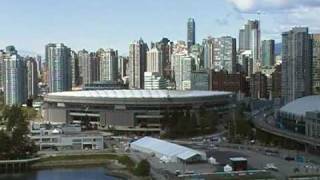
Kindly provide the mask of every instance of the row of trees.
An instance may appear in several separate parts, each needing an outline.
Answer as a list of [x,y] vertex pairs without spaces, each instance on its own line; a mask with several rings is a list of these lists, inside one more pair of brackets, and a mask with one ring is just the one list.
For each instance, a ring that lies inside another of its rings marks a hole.
[[197,114],[189,109],[185,110],[176,110],[170,113],[166,112],[165,116],[162,121],[163,128],[166,132],[166,136],[173,138],[180,137],[187,137],[215,132],[216,130],[219,119],[218,113],[215,111],[207,111],[203,108],[200,108],[199,113]]
[[5,127],[0,132],[0,160],[15,159],[22,159],[27,158],[32,156],[36,153],[37,149],[35,145],[28,136],[29,131],[28,127],[27,116],[25,112],[21,108],[16,106],[10,107],[4,107],[2,110],[0,120]]

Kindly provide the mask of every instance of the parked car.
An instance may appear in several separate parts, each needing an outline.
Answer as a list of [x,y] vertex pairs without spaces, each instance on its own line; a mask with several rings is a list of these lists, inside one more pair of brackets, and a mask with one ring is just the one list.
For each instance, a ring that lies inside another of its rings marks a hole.
[[285,159],[285,160],[290,161],[294,161],[295,159],[295,158],[290,156],[286,156]]
[[266,163],[265,169],[267,170],[278,171],[278,168],[272,163],[268,163],[267,165]]

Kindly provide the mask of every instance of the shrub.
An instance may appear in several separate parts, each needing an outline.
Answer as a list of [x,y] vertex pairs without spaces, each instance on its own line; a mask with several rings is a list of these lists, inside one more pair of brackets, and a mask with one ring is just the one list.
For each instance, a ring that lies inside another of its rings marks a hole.
[[134,174],[138,176],[149,176],[150,172],[150,165],[148,161],[147,160],[143,160],[139,162],[134,171]]
[[119,164],[120,163],[126,166],[129,170],[134,168],[135,164],[133,160],[128,156],[122,156],[118,157]]

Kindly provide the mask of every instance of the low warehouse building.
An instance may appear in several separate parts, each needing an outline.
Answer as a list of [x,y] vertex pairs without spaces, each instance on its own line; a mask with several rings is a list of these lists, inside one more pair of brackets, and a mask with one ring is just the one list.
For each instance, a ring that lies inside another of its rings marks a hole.
[[82,132],[80,127],[74,126],[67,126],[64,124],[39,123],[31,122],[30,127],[30,137],[35,143],[39,148],[39,150],[48,150],[46,149],[55,150],[104,150],[104,138],[103,133],[95,131]]
[[180,162],[178,161],[187,162],[192,162],[203,161],[207,159],[205,153],[203,152],[198,151],[179,145],[162,140],[150,137],[144,137],[130,144],[130,148],[137,151],[150,154],[154,154],[158,159],[164,160],[164,159],[168,162]]

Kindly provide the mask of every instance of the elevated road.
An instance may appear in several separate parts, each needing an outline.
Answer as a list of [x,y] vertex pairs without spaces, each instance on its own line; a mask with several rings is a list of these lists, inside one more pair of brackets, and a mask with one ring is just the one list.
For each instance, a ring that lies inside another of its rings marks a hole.
[[269,124],[265,121],[264,112],[263,110],[252,117],[252,121],[256,127],[266,132],[279,136],[293,140],[299,142],[307,144],[313,146],[319,146],[320,148],[320,139],[315,139],[317,138],[310,137],[303,135],[291,132],[286,130],[280,129],[270,124]]

